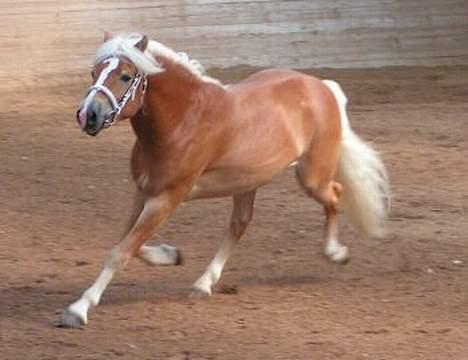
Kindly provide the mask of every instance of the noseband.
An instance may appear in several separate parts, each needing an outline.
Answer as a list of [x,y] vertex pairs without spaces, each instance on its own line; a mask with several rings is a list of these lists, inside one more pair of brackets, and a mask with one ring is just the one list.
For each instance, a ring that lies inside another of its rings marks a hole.
[[106,116],[103,127],[106,128],[114,124],[118,116],[121,113],[122,109],[126,106],[130,99],[133,101],[135,97],[137,88],[142,84],[141,104],[143,101],[147,86],[147,78],[145,74],[138,72],[134,78],[131,84],[122,97],[119,101],[118,101],[113,93],[109,88],[104,85],[94,85],[88,88],[86,97],[93,91],[100,92],[106,96],[108,100],[112,107],[112,111]]

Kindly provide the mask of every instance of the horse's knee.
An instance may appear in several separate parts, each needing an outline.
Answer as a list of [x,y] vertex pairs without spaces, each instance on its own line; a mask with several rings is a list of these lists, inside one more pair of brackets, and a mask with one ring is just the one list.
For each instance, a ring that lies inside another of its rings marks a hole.
[[111,251],[106,261],[106,267],[116,270],[120,269],[126,266],[128,262],[133,255],[128,251],[123,251],[121,247],[117,245]]

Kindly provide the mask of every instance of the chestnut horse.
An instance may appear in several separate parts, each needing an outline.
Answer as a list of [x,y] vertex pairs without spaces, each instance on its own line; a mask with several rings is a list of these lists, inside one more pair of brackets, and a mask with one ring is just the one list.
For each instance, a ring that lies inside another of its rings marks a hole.
[[343,262],[348,259],[348,248],[339,242],[337,234],[337,206],[340,201],[356,227],[364,236],[377,236],[381,234],[388,207],[389,188],[385,168],[378,154],[351,130],[345,108],[347,100],[338,83],[287,70],[271,69],[258,72],[237,84],[226,86],[206,75],[198,62],[142,35],[132,35],[107,36],[95,57],[92,73],[94,81],[77,113],[77,119],[82,131],[94,136],[120,119],[129,119],[137,139],[131,155],[131,170],[136,186],[133,210],[126,233],[121,242],[112,249],[103,269],[91,287],[63,312],[61,326],[74,327],[86,324],[89,307],[98,305],[101,296],[117,270],[123,268],[134,255],[149,264],[175,264],[179,262],[178,250],[167,245],[145,246],[145,242],[152,237],[159,226],[182,202],[194,199],[233,196],[233,208],[228,235],[204,273],[194,284],[194,291],[210,295],[234,247],[243,234],[252,217],[256,190],[291,165],[295,167],[297,180],[306,194],[324,206],[326,221],[324,253],[334,262]]

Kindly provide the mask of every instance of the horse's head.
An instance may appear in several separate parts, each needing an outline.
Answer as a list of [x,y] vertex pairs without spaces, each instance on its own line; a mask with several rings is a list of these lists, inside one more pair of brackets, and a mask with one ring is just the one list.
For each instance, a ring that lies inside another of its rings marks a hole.
[[[142,71],[126,56],[125,52],[115,51],[111,36],[106,33],[100,56],[96,58],[92,71],[93,84],[88,89],[85,97],[77,112],[77,121],[83,131],[90,135],[95,136],[103,129],[111,125],[120,119],[130,118],[136,114],[142,106],[147,84],[146,74]],[[144,36],[132,45],[133,49],[126,49],[126,52],[134,51],[136,55],[142,57],[148,45],[148,38]]]

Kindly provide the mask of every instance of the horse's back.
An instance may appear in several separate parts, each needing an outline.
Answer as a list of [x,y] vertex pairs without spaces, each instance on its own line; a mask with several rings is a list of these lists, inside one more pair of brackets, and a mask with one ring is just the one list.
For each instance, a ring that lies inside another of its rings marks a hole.
[[250,115],[255,121],[268,122],[270,126],[275,127],[275,122],[285,123],[290,132],[301,132],[305,140],[312,137],[318,127],[323,130],[330,127],[339,127],[339,117],[336,99],[324,81],[316,77],[293,70],[281,69],[266,69],[253,74],[237,84],[229,87],[228,91],[232,94],[237,106],[237,110],[241,112],[239,118]]
[[259,71],[254,73],[238,83],[230,86],[229,91],[236,93],[242,92],[249,89],[255,89],[256,91],[261,88],[276,86],[286,83],[300,85],[301,83],[320,82],[318,78],[293,70],[276,68],[272,68]]
[[[321,121],[321,118],[328,118],[329,113],[337,111],[336,102],[334,96],[325,83],[320,79],[311,75],[292,70],[272,68],[260,71],[253,74],[237,84],[230,86],[228,90],[234,97],[238,103],[242,104],[241,108],[247,105],[247,107],[255,101],[257,110],[262,107],[257,105],[269,106],[272,111],[276,108],[293,114],[301,109],[302,115],[300,118],[308,122]],[[296,121],[298,117],[291,116],[283,118],[289,121]]]

